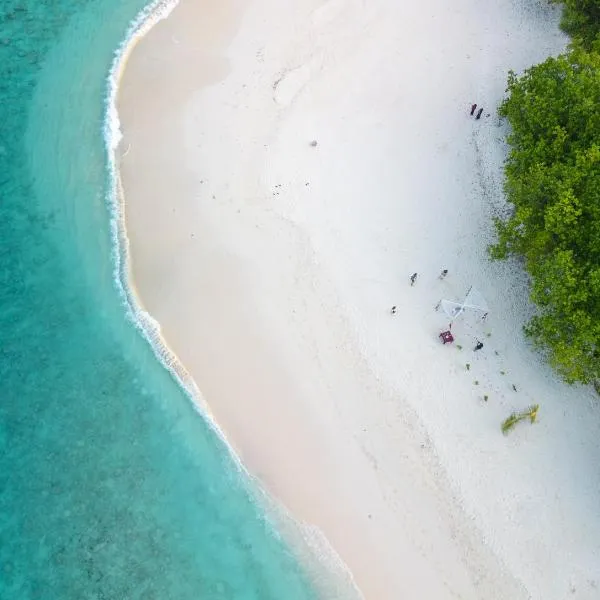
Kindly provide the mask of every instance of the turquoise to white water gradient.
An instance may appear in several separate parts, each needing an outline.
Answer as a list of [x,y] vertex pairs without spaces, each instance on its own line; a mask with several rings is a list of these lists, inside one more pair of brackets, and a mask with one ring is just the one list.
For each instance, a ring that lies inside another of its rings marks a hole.
[[0,107],[2,118],[0,154],[0,592],[1,600],[89,600],[174,599],[307,600],[316,597],[303,571],[253,500],[250,484],[240,473],[223,444],[160,362],[128,316],[115,282],[108,193],[110,189],[103,133],[107,79],[115,50],[124,39],[130,22],[143,7],[145,0],[4,0],[0,6]]

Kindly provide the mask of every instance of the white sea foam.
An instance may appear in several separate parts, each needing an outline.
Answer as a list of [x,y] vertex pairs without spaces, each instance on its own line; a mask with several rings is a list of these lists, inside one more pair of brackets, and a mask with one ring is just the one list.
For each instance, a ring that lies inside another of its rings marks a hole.
[[127,236],[124,209],[124,197],[117,165],[117,151],[122,138],[117,107],[118,87],[128,58],[137,43],[159,22],[167,17],[177,5],[180,0],[155,0],[140,11],[129,26],[125,38],[115,52],[110,71],[107,80],[107,92],[105,100],[105,116],[103,132],[108,161],[109,188],[107,194],[107,199],[111,213],[111,231],[113,243],[114,282],[122,299],[128,317],[150,344],[155,354],[160,361],[173,375],[190,398],[196,410],[203,416],[227,447],[238,468],[246,472],[246,470],[216,422],[211,416],[209,409],[200,391],[191,377],[161,335],[160,324],[142,308],[130,276],[130,262],[129,241]]
[[268,509],[267,515],[275,518],[274,527],[276,531],[282,531],[285,538],[295,546],[301,548],[300,560],[307,569],[315,586],[324,598],[334,599],[341,598],[346,599],[365,600],[355,581],[352,573],[347,565],[333,547],[324,533],[319,527],[297,520],[286,506],[277,499],[269,495],[257,480],[252,478],[262,496],[262,502]]
[[155,0],[141,11],[130,24],[125,38],[115,52],[107,82],[107,92],[105,100],[105,116],[103,132],[108,161],[109,186],[107,196],[111,214],[111,231],[113,242],[114,281],[122,300],[128,317],[149,343],[158,359],[175,378],[190,399],[194,407],[223,442],[238,469],[245,475],[245,481],[252,481],[256,489],[247,491],[275,516],[274,533],[283,528],[291,540],[301,544],[310,555],[299,557],[308,564],[309,570],[316,579],[317,587],[326,593],[327,597],[363,599],[362,595],[355,583],[351,572],[320,529],[296,519],[283,504],[268,494],[261,484],[245,467],[214,418],[200,390],[181,362],[162,337],[160,323],[142,308],[130,276],[130,252],[124,212],[124,196],[117,164],[117,153],[122,137],[117,107],[118,87],[128,59],[136,44],[161,20],[167,18],[177,5],[180,0]]

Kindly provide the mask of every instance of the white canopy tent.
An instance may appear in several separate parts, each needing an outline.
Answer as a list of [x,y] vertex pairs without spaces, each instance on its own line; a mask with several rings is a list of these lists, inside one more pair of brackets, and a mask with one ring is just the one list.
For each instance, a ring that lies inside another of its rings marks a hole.
[[444,312],[450,319],[452,321],[462,314],[466,310],[474,310],[486,314],[489,309],[485,300],[481,293],[472,286],[468,291],[464,300],[462,303],[457,302],[444,299],[440,300],[440,305]]

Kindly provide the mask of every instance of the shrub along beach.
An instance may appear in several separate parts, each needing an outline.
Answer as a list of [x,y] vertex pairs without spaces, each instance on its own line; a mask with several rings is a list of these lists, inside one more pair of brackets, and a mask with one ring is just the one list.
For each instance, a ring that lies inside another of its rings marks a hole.
[[511,148],[506,169],[506,197],[514,208],[509,219],[497,221],[499,241],[492,249],[492,257],[503,258],[512,253],[525,258],[525,268],[531,276],[531,299],[539,309],[525,328],[540,349],[547,351],[551,363],[568,382],[600,383],[600,40],[596,40],[600,27],[600,0],[568,0],[563,21],[564,28],[575,37],[566,53],[530,68],[520,77],[511,71],[508,83],[508,98],[500,105],[499,114],[509,120],[511,130],[508,139]]

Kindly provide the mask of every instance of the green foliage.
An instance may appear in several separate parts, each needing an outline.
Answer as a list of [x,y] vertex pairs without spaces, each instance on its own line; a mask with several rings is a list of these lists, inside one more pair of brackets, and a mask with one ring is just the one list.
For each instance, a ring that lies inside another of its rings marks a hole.
[[554,3],[560,3],[564,4],[564,9],[561,22],[561,26],[563,30],[574,38],[579,38],[586,47],[589,49],[597,38],[600,31],[600,0],[550,0]]
[[501,427],[502,433],[506,435],[510,430],[512,430],[517,423],[528,418],[532,424],[537,420],[537,415],[539,410],[539,406],[540,405],[536,404],[529,407],[525,410],[520,412],[514,412],[502,423]]
[[505,189],[508,199],[515,207],[509,220],[496,222],[498,243],[489,250],[492,257],[522,256],[531,278],[531,298],[540,310],[525,329],[537,346],[547,351],[550,362],[568,382],[591,382],[600,377],[600,54],[575,44],[567,54],[546,61],[529,69],[519,78],[511,71],[508,82],[509,97],[499,107],[499,114],[509,120],[512,129],[508,139],[511,148],[505,168]]

